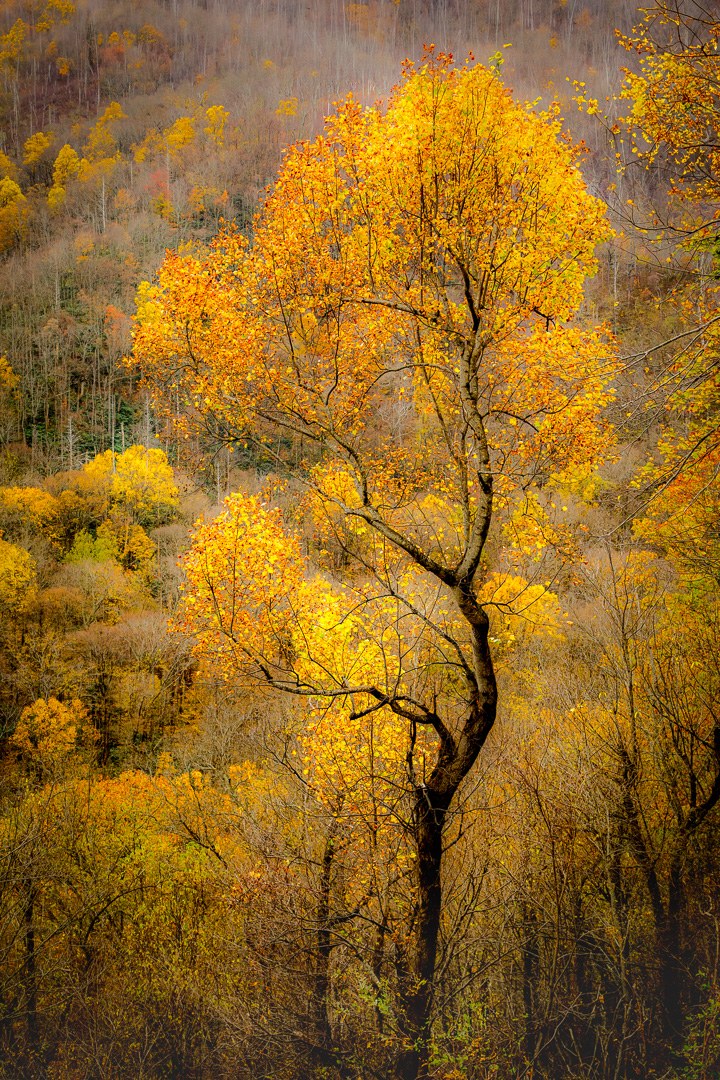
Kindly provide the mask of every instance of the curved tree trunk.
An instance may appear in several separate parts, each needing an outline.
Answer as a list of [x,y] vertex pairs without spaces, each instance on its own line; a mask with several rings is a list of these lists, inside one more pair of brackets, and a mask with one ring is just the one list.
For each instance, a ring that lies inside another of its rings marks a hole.
[[401,991],[401,1012],[407,1045],[399,1056],[396,1072],[398,1080],[427,1080],[430,1053],[432,1013],[438,937],[443,903],[442,886],[443,832],[452,803],[460,785],[471,769],[494,723],[497,703],[497,687],[487,641],[489,625],[486,613],[478,606],[474,596],[464,593],[461,608],[472,627],[475,681],[472,685],[472,700],[469,714],[456,737],[452,736],[437,717],[437,730],[442,742],[438,759],[427,784],[415,784],[413,794],[414,835],[416,848],[415,876],[417,895],[413,924],[413,938],[407,984]]
[[414,924],[414,948],[401,1005],[404,1033],[408,1045],[399,1057],[397,1069],[398,1080],[413,1080],[427,1076],[430,1042],[430,1027],[438,937],[442,904],[441,870],[443,829],[446,816],[446,808],[435,803],[428,788],[423,785],[415,789],[416,839],[416,874],[418,893]]

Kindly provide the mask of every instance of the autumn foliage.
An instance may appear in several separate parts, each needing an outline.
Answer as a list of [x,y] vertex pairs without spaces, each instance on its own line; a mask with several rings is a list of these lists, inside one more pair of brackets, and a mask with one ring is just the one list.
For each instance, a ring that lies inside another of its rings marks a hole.
[[[537,116],[514,103],[494,74],[471,62],[460,68],[431,51],[420,68],[408,65],[387,109],[362,109],[352,98],[342,102],[317,141],[291,148],[250,244],[233,230],[220,236],[206,257],[167,257],[156,285],[142,289],[134,354],[170,406],[177,390],[188,404],[176,423],[180,433],[198,429],[232,440],[272,441],[274,432],[308,447],[301,476],[311,514],[326,515],[354,575],[330,582],[314,575],[276,513],[236,497],[221,520],[201,530],[186,563],[189,585],[182,623],[227,679],[248,673],[309,703],[311,723],[302,742],[306,774],[340,821],[355,813],[384,820],[396,800],[410,800],[417,909],[409,935],[409,981],[401,997],[406,1044],[399,1054],[398,1076],[426,1075],[441,895],[441,847],[447,812],[495,722],[496,692],[484,596],[487,537],[495,516],[513,520],[515,546],[526,559],[553,547],[560,562],[571,556],[569,538],[541,512],[533,491],[548,472],[599,461],[610,444],[600,413],[611,397],[612,347],[601,332],[573,323],[598,242],[608,234],[600,205],[588,194],[553,113]],[[391,446],[384,441],[377,417],[406,410],[406,427]],[[505,575],[503,585],[518,584],[518,597],[494,589],[492,604],[510,609],[528,583]],[[545,595],[542,587],[527,595],[527,608]],[[381,899],[368,890],[363,907]]]
[[[644,14],[612,4],[451,4],[277,0],[135,7],[9,0],[0,11],[0,277],[0,1080],[42,1080],[715,1080],[720,1052],[719,888],[720,737],[716,165],[718,19],[701,5],[661,0]],[[465,41],[489,61],[458,64],[445,52]]]

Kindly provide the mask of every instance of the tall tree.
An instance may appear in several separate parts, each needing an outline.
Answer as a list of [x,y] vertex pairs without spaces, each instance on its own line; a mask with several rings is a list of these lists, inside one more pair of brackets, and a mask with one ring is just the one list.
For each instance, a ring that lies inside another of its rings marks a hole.
[[[720,313],[719,297],[720,217],[718,213],[720,149],[720,20],[716,5],[695,0],[659,0],[643,11],[644,19],[631,33],[621,39],[627,49],[637,54],[639,71],[627,72],[618,99],[624,103],[622,117],[601,119],[614,139],[618,165],[629,187],[614,205],[644,257],[671,272],[664,284],[665,311],[675,311],[666,340],[657,340],[637,359],[652,366],[646,368],[649,408],[667,424],[655,459],[644,478],[643,493],[653,523],[661,522],[664,544],[685,543],[689,559],[710,550],[719,494],[717,480],[720,457],[720,431],[716,420],[720,382],[717,359]],[[689,506],[697,528],[692,536],[681,516]],[[582,96],[579,100],[589,113],[600,114],[598,102]],[[635,197],[624,200],[629,190]]]
[[[307,492],[307,507],[340,552],[334,576],[318,573],[278,514],[256,498],[235,497],[222,518],[199,532],[186,565],[189,583],[183,621],[207,656],[233,676],[244,673],[298,697],[310,713],[304,746],[308,774],[341,818],[346,801],[355,807],[365,791],[388,828],[403,805],[412,849],[414,900],[407,918],[407,963],[397,985],[397,1013],[404,1040],[394,1070],[404,1080],[428,1076],[437,945],[442,909],[443,836],[455,801],[495,722],[497,696],[487,612],[497,606],[521,610],[526,580],[508,590],[509,568],[520,560],[538,575],[548,545],[570,556],[569,534],[545,506],[541,488],[548,474],[599,460],[611,437],[600,419],[613,369],[612,350],[600,333],[577,325],[584,279],[594,268],[594,248],[607,233],[600,204],[586,192],[573,148],[561,137],[557,117],[519,106],[491,71],[430,54],[419,69],[409,64],[385,111],[344,100],[317,141],[292,147],[251,242],[227,230],[202,257],[168,255],[155,285],[141,288],[135,352],[168,416],[180,430],[236,444],[242,440],[290,471]],[[486,583],[491,556],[500,575]]]

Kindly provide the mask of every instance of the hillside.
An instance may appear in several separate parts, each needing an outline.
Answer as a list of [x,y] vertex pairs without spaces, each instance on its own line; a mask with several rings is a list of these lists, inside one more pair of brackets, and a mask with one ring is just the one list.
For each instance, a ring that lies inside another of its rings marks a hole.
[[462,1080],[711,1080],[720,1060],[716,809],[720,798],[718,626],[717,246],[718,16],[684,0],[644,11],[619,0],[425,0],[114,3],[6,0],[0,13],[0,1069],[1,1080]]

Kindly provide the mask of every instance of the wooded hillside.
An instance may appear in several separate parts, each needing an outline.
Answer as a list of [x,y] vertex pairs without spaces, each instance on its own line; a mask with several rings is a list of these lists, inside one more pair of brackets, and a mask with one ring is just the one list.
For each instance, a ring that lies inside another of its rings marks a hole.
[[136,5],[7,0],[0,18],[0,1078],[31,1080],[304,1080],[712,1080],[720,1068],[720,855],[716,838],[720,796],[718,464],[718,169],[720,16],[715,4],[670,0],[644,12],[627,3],[477,0],[266,0]]

